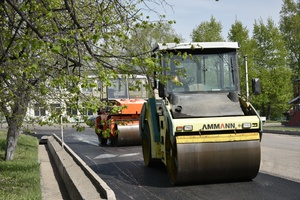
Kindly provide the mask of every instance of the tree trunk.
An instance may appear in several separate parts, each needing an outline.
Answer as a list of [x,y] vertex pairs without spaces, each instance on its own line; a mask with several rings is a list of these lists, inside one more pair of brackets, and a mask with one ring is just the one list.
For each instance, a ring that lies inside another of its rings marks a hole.
[[17,144],[19,133],[19,129],[17,123],[10,122],[8,125],[8,130],[6,142],[5,159],[6,161],[13,160],[14,158],[14,153],[17,146]]
[[265,108],[265,104],[263,102],[261,108],[259,115],[260,113],[260,116],[266,116],[266,120],[267,118],[268,120],[266,110]]
[[13,160],[14,158],[14,153],[17,146],[18,138],[26,113],[28,105],[29,99],[28,101],[28,96],[26,92],[25,93],[19,92],[21,93],[17,96],[20,98],[16,98],[15,101],[14,106],[10,107],[12,111],[11,116],[7,117],[6,115],[6,119],[8,126],[8,131],[6,140],[5,159],[6,161]]
[[272,105],[268,104],[267,109],[267,119],[271,120],[271,106]]

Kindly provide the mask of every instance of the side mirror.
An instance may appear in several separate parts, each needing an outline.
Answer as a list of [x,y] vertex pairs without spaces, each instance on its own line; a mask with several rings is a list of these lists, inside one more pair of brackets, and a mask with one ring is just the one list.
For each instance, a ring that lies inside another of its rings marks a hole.
[[159,97],[164,98],[166,97],[166,89],[164,84],[162,84],[159,80],[158,83],[158,91]]
[[253,78],[252,81],[252,93],[257,95],[261,93],[260,84],[260,80],[257,78]]

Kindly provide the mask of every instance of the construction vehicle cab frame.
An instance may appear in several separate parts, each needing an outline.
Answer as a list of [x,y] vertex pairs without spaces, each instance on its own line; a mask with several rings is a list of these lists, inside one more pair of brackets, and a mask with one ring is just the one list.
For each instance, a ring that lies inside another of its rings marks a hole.
[[[168,77],[166,82],[158,81],[158,91],[159,97],[149,98],[143,106],[140,118],[140,131],[142,138],[142,146],[144,161],[146,166],[152,165],[156,160],[160,160],[166,165],[170,180],[172,184],[187,184],[197,182],[205,182],[247,180],[253,179],[258,174],[260,163],[260,143],[262,135],[262,122],[257,112],[250,102],[240,96],[239,77],[237,59],[238,42],[211,42],[209,43],[185,43],[177,44],[173,43],[159,44],[154,48],[154,52],[164,70],[159,74]],[[259,79],[253,82],[254,93],[259,93]]]

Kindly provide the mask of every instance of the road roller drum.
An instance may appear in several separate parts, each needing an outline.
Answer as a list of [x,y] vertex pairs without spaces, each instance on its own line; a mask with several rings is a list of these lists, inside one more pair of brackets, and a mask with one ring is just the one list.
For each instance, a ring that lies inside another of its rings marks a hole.
[[142,144],[141,143],[141,137],[139,131],[139,127],[137,123],[136,125],[118,126],[118,133],[117,142],[117,146],[138,145]]
[[260,140],[255,140],[253,141],[223,142],[217,143],[196,143],[180,144],[176,143],[176,148],[171,150],[174,152],[172,156],[167,156],[168,162],[171,164],[166,166],[169,173],[170,179],[173,184],[204,183],[209,182],[232,181],[239,181],[250,180],[256,177],[259,170],[260,162]]

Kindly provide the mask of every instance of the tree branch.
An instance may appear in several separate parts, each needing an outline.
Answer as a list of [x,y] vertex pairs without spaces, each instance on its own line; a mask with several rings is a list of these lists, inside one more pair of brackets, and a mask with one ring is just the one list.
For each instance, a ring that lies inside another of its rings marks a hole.
[[20,16],[28,25],[36,34],[40,39],[44,41],[43,39],[43,35],[38,31],[36,27],[29,22],[26,17],[20,10],[18,7],[13,4],[10,0],[6,0],[6,1]]

